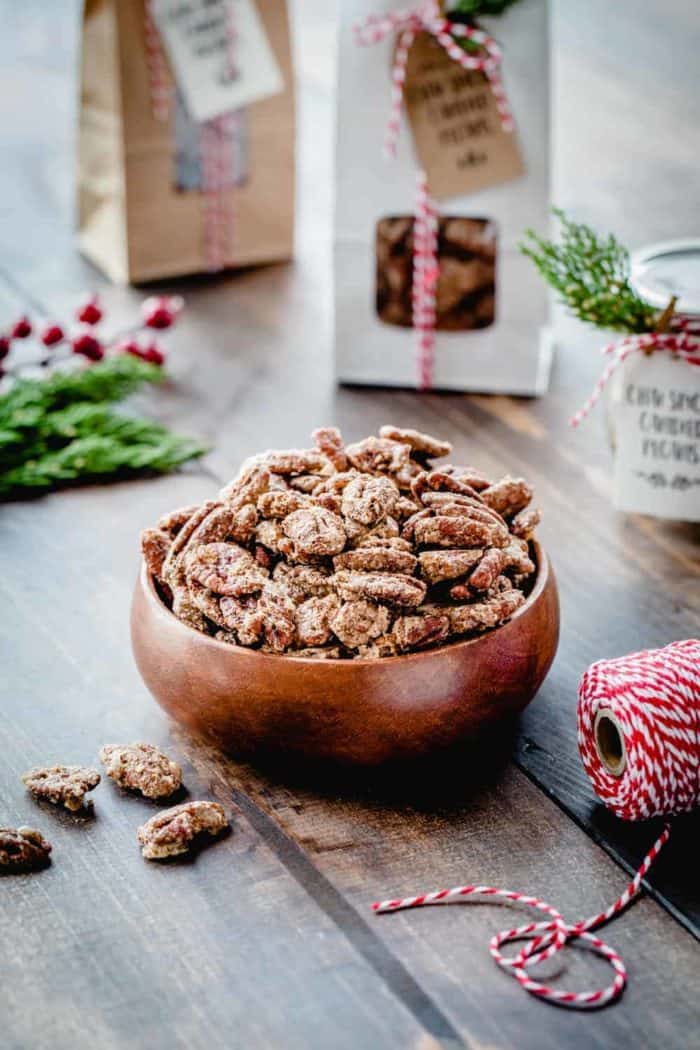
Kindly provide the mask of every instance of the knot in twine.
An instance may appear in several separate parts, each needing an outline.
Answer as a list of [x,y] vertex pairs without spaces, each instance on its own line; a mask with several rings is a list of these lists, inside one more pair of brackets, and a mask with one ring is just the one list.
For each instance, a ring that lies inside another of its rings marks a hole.
[[[408,54],[418,32],[428,32],[453,60],[466,70],[482,72],[487,78],[494,95],[503,130],[512,131],[514,127],[513,118],[503,86],[500,73],[502,54],[500,47],[490,35],[478,28],[449,20],[442,12],[436,0],[427,0],[416,7],[383,15],[371,15],[354,27],[356,43],[365,46],[375,45],[395,33],[397,40],[392,71],[391,110],[384,142],[385,153],[395,157],[400,124]],[[456,41],[455,37],[470,41],[480,49],[478,54],[469,53]]]
[[569,420],[570,427],[577,427],[588,415],[600,398],[611,377],[627,358],[635,352],[643,352],[648,355],[658,351],[670,352],[691,365],[700,366],[700,323],[693,319],[678,314],[670,320],[670,332],[652,332],[628,335],[603,347],[600,354],[612,358],[604,369],[591,394],[584,404]]
[[[578,717],[578,740],[584,767],[600,800],[623,820],[635,820],[687,812],[700,804],[700,640],[685,640],[655,651],[643,651],[615,660],[597,662],[586,671],[579,686]],[[495,962],[514,977],[525,991],[550,1004],[579,1009],[599,1008],[619,998],[627,982],[627,968],[616,951],[591,932],[619,914],[638,895],[643,879],[671,834],[667,823],[622,894],[605,911],[574,924],[568,924],[554,907],[537,897],[483,885],[470,885],[372,904],[376,913],[450,902],[472,896],[500,898],[535,908],[549,918],[499,932],[490,940],[489,951]],[[607,961],[615,973],[612,982],[604,988],[575,993],[557,989],[533,979],[527,971],[574,941],[585,941],[588,947]],[[509,942],[525,939],[526,943],[516,955],[504,956],[500,949]]]

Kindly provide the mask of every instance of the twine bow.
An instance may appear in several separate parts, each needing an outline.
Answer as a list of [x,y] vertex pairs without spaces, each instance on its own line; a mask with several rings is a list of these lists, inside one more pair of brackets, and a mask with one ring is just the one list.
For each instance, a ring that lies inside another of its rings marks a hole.
[[664,311],[661,318],[668,330],[628,335],[603,347],[600,354],[610,358],[589,397],[579,410],[570,418],[569,425],[575,428],[584,420],[599,400],[612,376],[628,357],[635,352],[642,352],[648,355],[660,351],[668,351],[693,366],[700,366],[700,321],[681,315],[672,315],[672,309]]
[[[408,56],[412,44],[418,32],[428,32],[453,60],[466,70],[484,73],[488,80],[495,99],[502,126],[505,131],[513,131],[514,123],[500,75],[502,52],[495,40],[481,29],[451,21],[443,14],[437,0],[425,0],[416,7],[380,16],[370,15],[355,27],[355,38],[358,45],[369,46],[381,42],[392,33],[398,36],[392,71],[391,108],[384,143],[385,152],[390,156],[395,156],[402,109]],[[482,50],[479,54],[468,53],[456,42],[455,37],[470,41]]]

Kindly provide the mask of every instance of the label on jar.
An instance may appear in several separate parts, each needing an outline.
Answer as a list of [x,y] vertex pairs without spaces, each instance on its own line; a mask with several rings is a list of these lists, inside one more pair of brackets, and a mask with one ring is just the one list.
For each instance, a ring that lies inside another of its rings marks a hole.
[[619,510],[684,521],[700,521],[700,368],[674,357],[670,353],[660,351],[648,356],[641,353],[632,355],[622,364],[612,404],[615,437],[614,502]]
[[276,94],[284,88],[282,75],[253,0],[153,0],[151,7],[152,15],[162,37],[175,78],[184,98],[190,117],[197,122],[207,121]]
[[463,69],[429,33],[419,33],[408,53],[404,94],[406,108],[419,161],[426,173],[431,193],[437,198],[461,196],[516,178],[525,172],[516,131],[504,132],[493,92],[485,73]]

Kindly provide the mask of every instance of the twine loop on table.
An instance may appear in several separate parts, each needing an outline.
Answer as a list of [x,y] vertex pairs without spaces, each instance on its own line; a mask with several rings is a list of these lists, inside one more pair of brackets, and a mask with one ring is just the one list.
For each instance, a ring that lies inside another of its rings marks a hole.
[[[622,819],[635,820],[687,812],[700,804],[700,641],[692,639],[671,644],[662,650],[639,652],[616,660],[598,661],[584,673],[579,688],[578,715],[578,740],[584,767],[600,800]],[[671,834],[667,823],[622,894],[606,910],[574,924],[567,924],[558,910],[540,898],[484,885],[470,885],[372,904],[373,910],[379,914],[428,905],[446,904],[473,896],[499,898],[535,908],[549,918],[501,931],[491,939],[489,949],[495,962],[514,977],[525,991],[550,1004],[579,1009],[599,1008],[618,999],[625,987],[628,973],[620,954],[591,932],[620,914],[638,895],[643,880]],[[528,970],[578,940],[606,960],[615,973],[611,983],[602,988],[577,993],[561,990],[534,979]],[[601,715],[609,718],[619,736],[614,759],[601,744],[598,727]],[[516,955],[504,956],[501,949],[508,943],[525,939],[526,943]]]
[[[436,0],[426,0],[415,7],[382,15],[370,15],[354,27],[356,43],[365,46],[376,45],[395,33],[397,40],[391,76],[391,107],[384,143],[385,152],[390,156],[395,156],[399,132],[409,50],[419,32],[428,32],[453,60],[466,70],[484,73],[493,92],[503,130],[513,131],[514,122],[502,82],[500,71],[502,52],[495,40],[481,29],[450,20],[443,15]],[[481,49],[481,53],[473,54],[466,51],[456,42],[455,37],[470,41]]]
[[591,395],[569,421],[570,426],[577,427],[587,416],[599,400],[612,376],[627,358],[636,351],[650,354],[660,351],[670,352],[690,365],[700,366],[700,323],[693,319],[679,315],[673,318],[670,324],[671,330],[667,332],[653,332],[628,335],[619,340],[610,343],[601,349],[601,354],[611,358],[595,385]]

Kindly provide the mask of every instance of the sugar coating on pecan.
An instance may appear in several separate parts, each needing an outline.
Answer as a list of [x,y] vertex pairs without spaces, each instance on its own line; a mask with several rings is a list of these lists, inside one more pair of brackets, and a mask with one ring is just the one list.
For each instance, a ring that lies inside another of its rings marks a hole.
[[21,780],[35,798],[57,805],[62,805],[70,811],[76,812],[83,808],[86,794],[97,786],[101,779],[99,772],[90,768],[72,765],[56,765],[45,767],[35,767],[23,774]]
[[50,862],[51,845],[37,830],[24,826],[18,828],[6,827],[0,827],[0,872],[15,873],[36,871],[46,867]]
[[376,572],[358,572],[342,570],[335,574],[334,581],[338,594],[345,600],[364,598],[392,606],[418,606],[426,595],[426,582],[416,578],[400,574]]
[[102,747],[99,756],[108,776],[122,788],[139,792],[146,797],[156,799],[167,798],[180,788],[182,783],[181,767],[153,745],[142,743],[135,743],[127,746],[107,745]]
[[483,549],[478,548],[464,550],[460,549],[434,550],[423,551],[418,554],[419,567],[420,575],[431,584],[437,584],[445,581],[457,579],[465,575],[473,569],[481,559],[484,553]]
[[528,508],[532,492],[525,480],[506,476],[497,481],[472,466],[433,465],[432,458],[449,454],[451,444],[416,429],[386,425],[375,435],[347,445],[337,427],[322,427],[313,432],[314,448],[268,451],[249,457],[217,500],[162,516],[156,527],[143,533],[144,558],[162,599],[184,624],[229,644],[252,647],[269,654],[308,655],[309,659],[378,658],[443,644],[503,623],[528,591],[535,568],[529,543],[540,514]]
[[231,543],[216,542],[203,544],[193,548],[186,554],[185,569],[188,579],[193,580],[217,594],[237,596],[260,592],[269,576],[249,551],[239,545]]
[[284,519],[283,530],[286,536],[293,542],[296,553],[315,557],[330,556],[340,553],[346,544],[347,538],[342,519],[336,514],[321,507],[312,506],[293,512]]
[[145,859],[154,860],[164,859],[189,852],[197,840],[204,835],[215,837],[221,834],[229,825],[223,808],[217,803],[209,801],[189,801],[159,812],[137,830],[137,839],[142,848],[142,854]]
[[149,528],[143,530],[141,534],[141,547],[142,555],[148,571],[152,576],[161,577],[164,564],[172,543],[172,535],[159,528]]
[[390,615],[387,607],[365,600],[351,600],[344,603],[331,621],[331,628],[336,637],[349,649],[354,649],[385,633],[388,629],[390,621]]
[[504,517],[509,518],[517,514],[530,504],[533,493],[532,487],[524,479],[507,476],[485,489],[480,494],[485,503]]
[[396,484],[388,478],[381,476],[362,475],[351,480],[343,490],[341,506],[343,515],[363,525],[372,526],[393,513],[399,494]]
[[303,647],[315,647],[324,645],[331,637],[331,623],[340,606],[340,600],[336,594],[329,594],[324,597],[310,597],[296,607],[296,618],[297,640],[298,644]]
[[379,428],[379,434],[381,438],[397,441],[409,445],[413,453],[418,453],[433,458],[440,458],[450,454],[452,447],[450,443],[439,439],[411,428],[401,428],[390,425],[385,425]]
[[338,428],[334,427],[324,427],[315,429],[312,433],[312,437],[318,450],[332,463],[336,471],[343,471],[347,469],[348,461],[342,436]]

